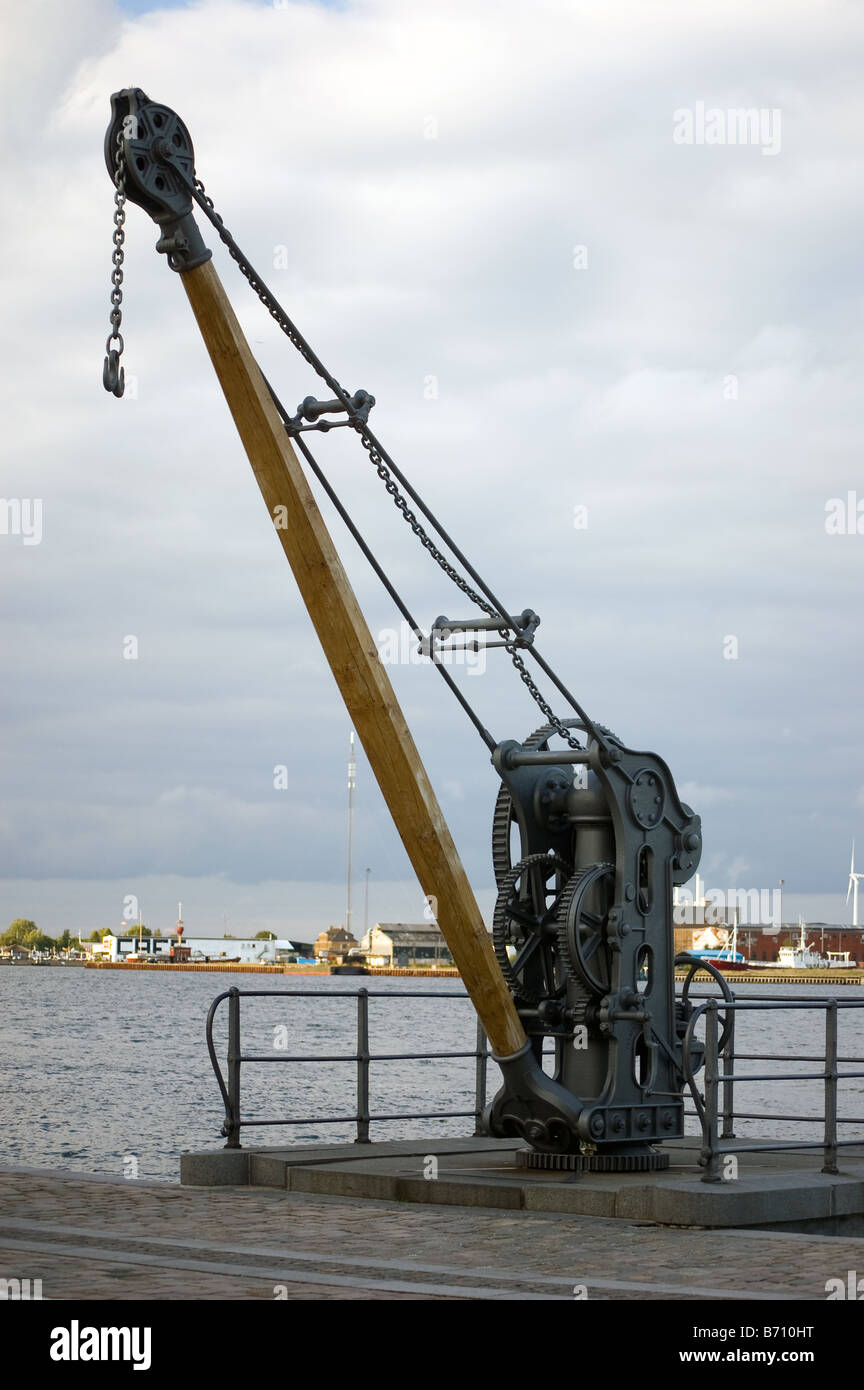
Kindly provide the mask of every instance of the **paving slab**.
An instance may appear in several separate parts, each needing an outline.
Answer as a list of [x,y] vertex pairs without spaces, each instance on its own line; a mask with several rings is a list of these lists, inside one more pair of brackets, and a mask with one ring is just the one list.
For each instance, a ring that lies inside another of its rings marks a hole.
[[42,1280],[44,1299],[128,1300],[141,1307],[149,1300],[267,1300],[277,1309],[282,1300],[449,1301],[458,1300],[599,1301],[749,1302],[756,1317],[759,1305],[825,1302],[830,1283],[864,1267],[864,1240],[749,1229],[703,1229],[543,1211],[413,1203],[338,1197],[260,1187],[195,1188],[54,1171],[0,1169],[0,1277]]

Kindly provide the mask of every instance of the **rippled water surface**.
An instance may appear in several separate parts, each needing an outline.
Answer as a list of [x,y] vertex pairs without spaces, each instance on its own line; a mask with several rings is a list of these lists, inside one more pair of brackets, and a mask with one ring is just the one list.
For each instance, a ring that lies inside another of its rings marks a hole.
[[[315,1056],[353,1052],[356,1045],[356,1011],[354,998],[321,998],[325,991],[350,996],[363,984],[384,997],[370,999],[371,1053],[473,1050],[475,1017],[459,980],[338,978],[104,971],[62,967],[1,967],[0,972],[0,1077],[2,1100],[0,1163],[122,1174],[130,1156],[137,1159],[140,1179],[177,1180],[181,1149],[221,1148],[222,1104],[204,1044],[204,1020],[212,999],[230,986],[261,991],[264,998],[242,1001],[243,1051],[278,1057],[282,1041],[291,1053]],[[243,1117],[350,1115],[356,1106],[356,1069],[352,1062],[243,1065]],[[378,1061],[371,1068],[371,1113],[474,1110],[474,1061],[465,1060]],[[824,1011],[793,1011],[738,1015],[738,1052],[770,1052],[782,1059],[822,1055]],[[821,1114],[824,1082],[744,1083],[737,1088],[736,1108],[782,1115]],[[353,1139],[353,1124],[310,1124],[244,1130],[244,1144],[304,1143]],[[372,1126],[372,1139],[470,1134],[473,1121],[466,1119],[404,1120]],[[796,1125],[784,1120],[741,1120],[735,1132],[789,1138],[819,1136],[820,1125]],[[864,1008],[840,1013],[840,1055],[864,1057]],[[847,1137],[864,1135],[864,1079],[841,1085],[840,1114],[859,1118]],[[740,986],[737,997],[829,998],[832,988]],[[818,1062],[792,1066],[787,1059],[761,1063],[740,1061],[741,1072],[818,1071]],[[224,1066],[227,1011],[223,1005],[215,1039]],[[841,1000],[864,1000],[864,988],[844,986],[835,992]],[[308,998],[273,998],[284,989],[309,991]],[[497,1086],[497,1068],[489,1065],[490,1092]],[[406,998],[410,990],[425,990],[431,998]]]

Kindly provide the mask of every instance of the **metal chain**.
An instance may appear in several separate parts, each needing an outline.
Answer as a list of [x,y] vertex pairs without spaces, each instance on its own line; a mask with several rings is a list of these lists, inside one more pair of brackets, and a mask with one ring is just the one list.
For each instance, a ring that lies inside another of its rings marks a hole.
[[[364,424],[350,408],[349,398],[335,378],[328,372],[245,259],[200,179],[195,176],[194,187],[210,213],[212,222],[229,253],[254,292],[292,344],[348,408],[349,418],[393,502],[423,546],[446,575],[473,603],[490,617],[500,616],[492,605],[473,589],[441,552],[409,506]],[[548,722],[570,747],[577,749],[583,747],[551,709],[525,666],[509,628],[501,627],[499,633],[520,677]]]
[[491,617],[499,617],[493,606],[474,590],[440,551],[412,511],[375,446],[358,421],[355,425],[363,447],[367,451],[379,477],[385,483],[385,489],[419,541],[451,581],[476,605]]
[[338,383],[327,374],[293,324],[271,297],[266,285],[259,281],[221,217],[201,180],[195,176],[194,186],[212,214],[212,221],[229,253],[254,292],[292,344],[312,367],[327,379],[337,394],[345,395]]
[[583,745],[573,735],[553,712],[543,697],[512,640],[507,640],[507,629],[500,629],[500,636],[505,639],[505,648],[511,657],[513,664],[532,697],[546,717],[547,721],[572,749],[581,749]]
[[[115,185],[114,200],[115,204],[112,260],[113,266],[111,277],[112,287],[110,299],[111,307],[110,319],[111,331],[106,342],[106,356],[103,368],[103,382],[105,389],[119,397],[123,395],[125,387],[125,370],[120,364],[120,357],[124,349],[124,342],[120,329],[122,321],[123,273],[125,230],[125,167],[123,153],[123,131],[119,130],[117,136],[114,179]],[[116,340],[118,348],[111,347]]]

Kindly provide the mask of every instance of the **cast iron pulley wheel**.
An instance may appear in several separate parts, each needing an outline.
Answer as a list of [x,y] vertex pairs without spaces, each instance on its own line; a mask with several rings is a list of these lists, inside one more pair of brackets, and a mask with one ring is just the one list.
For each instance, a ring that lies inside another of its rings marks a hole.
[[558,916],[559,952],[568,970],[598,995],[605,995],[611,987],[611,961],[605,930],[606,920],[614,899],[615,867],[609,863],[599,863],[578,871],[570,880],[561,898]]
[[493,941],[496,957],[504,976],[518,1000],[530,1004],[561,997],[566,990],[567,974],[558,952],[557,933],[557,914],[562,894],[571,869],[559,856],[539,853],[524,858],[504,876],[496,903],[493,920]]

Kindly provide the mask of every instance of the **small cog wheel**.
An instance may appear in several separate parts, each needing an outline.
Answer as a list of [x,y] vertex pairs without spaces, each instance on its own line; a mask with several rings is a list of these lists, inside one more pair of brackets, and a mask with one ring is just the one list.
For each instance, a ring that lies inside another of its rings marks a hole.
[[567,971],[558,951],[557,918],[563,891],[570,873],[570,866],[557,855],[538,853],[523,859],[505,875],[501,884],[493,917],[493,943],[495,954],[504,977],[517,999],[526,1003],[538,1005],[545,1000],[561,998],[567,988]]

